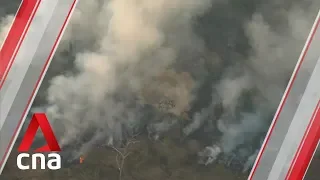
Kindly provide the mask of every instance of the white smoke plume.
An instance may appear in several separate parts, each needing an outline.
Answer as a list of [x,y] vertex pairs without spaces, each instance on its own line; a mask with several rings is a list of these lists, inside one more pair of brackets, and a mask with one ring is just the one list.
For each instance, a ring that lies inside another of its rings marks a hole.
[[[67,42],[74,41],[80,41],[74,46],[80,46],[77,50],[86,49],[76,54],[75,63],[78,73],[58,76],[53,79],[48,90],[48,102],[53,105],[47,110],[50,117],[61,122],[66,133],[63,137],[62,144],[64,145],[76,139],[90,128],[102,129],[103,133],[121,140],[124,129],[123,125],[131,127],[140,123],[141,116],[136,104],[144,104],[147,99],[140,93],[151,85],[154,79],[169,71],[174,71],[173,67],[182,50],[195,51],[201,51],[203,45],[201,41],[192,31],[192,23],[194,18],[200,15],[210,7],[210,1],[177,0],[143,1],[114,0],[110,1],[81,1],[75,13],[67,30],[62,47],[67,47]],[[159,82],[155,93],[159,96],[173,98],[179,107],[174,113],[178,114],[187,107],[191,99],[192,81],[189,77],[188,83],[184,85],[185,81],[174,82],[174,85],[163,85],[171,82]],[[101,135],[95,135],[94,139],[99,139]],[[180,72],[172,72],[173,75]],[[187,57],[186,61],[191,62]]]
[[[187,78],[189,83],[179,80],[178,85],[170,86],[170,80],[164,82],[154,81],[165,74],[181,74],[174,71],[174,65],[199,63],[200,59],[180,55],[183,50],[191,54],[207,53],[201,40],[193,31],[192,24],[195,17],[201,15],[208,9],[210,1],[193,2],[195,1],[168,1],[164,0],[157,2],[145,1],[135,2],[128,2],[124,0],[116,0],[107,2],[98,1],[81,3],[77,10],[61,46],[66,48],[68,43],[74,41],[76,54],[75,62],[78,72],[73,75],[65,75],[54,78],[48,92],[52,115],[53,119],[61,120],[68,133],[64,135],[63,144],[67,144],[76,138],[90,127],[101,128],[103,133],[115,138],[122,139],[123,129],[121,123],[131,127],[141,122],[140,111],[130,106],[132,102],[140,104],[149,103],[154,104],[159,100],[171,97],[177,102],[182,102],[182,107],[172,113],[179,115],[188,108],[193,98],[192,90],[197,79]],[[251,19],[243,25],[251,47],[251,52],[244,62],[229,65],[223,72],[223,78],[213,85],[219,98],[213,98],[212,105],[196,114],[193,122],[185,129],[185,135],[189,135],[197,129],[206,121],[210,120],[216,122],[216,128],[221,134],[220,140],[213,145],[214,149],[220,149],[214,155],[233,153],[241,144],[252,144],[256,137],[266,130],[270,121],[266,116],[274,111],[280,99],[313,22],[316,13],[310,9],[316,6],[308,6],[310,11],[301,11],[306,7],[298,4],[287,9],[281,8],[272,9],[274,16],[267,12],[268,7],[253,14]],[[224,109],[220,120],[214,120],[214,106],[220,102]],[[247,93],[253,107],[249,110],[243,110],[243,103],[243,98]],[[171,124],[159,124],[165,132],[164,127],[170,128]],[[94,139],[99,139],[102,135],[98,132]],[[275,22],[275,18],[282,21],[281,23]],[[115,100],[114,96],[118,96],[121,100]],[[217,158],[211,157],[211,163]],[[135,96],[137,100],[130,98]],[[270,3],[272,8],[274,3]]]
[[[267,129],[268,125],[271,120],[268,114],[273,113],[279,102],[304,44],[311,28],[320,5],[319,1],[309,1],[309,6],[296,3],[288,9],[282,8],[281,3],[270,3],[271,9],[266,8],[268,12],[263,11],[254,13],[251,20],[244,24],[247,36],[251,45],[252,49],[247,61],[240,65],[242,69],[230,68],[234,75],[230,78],[228,71],[217,87],[222,99],[222,103],[225,110],[222,115],[222,118],[218,122],[217,128],[222,134],[220,140],[212,146],[215,150],[217,146],[222,150],[214,154],[217,156],[223,153],[227,154],[236,150],[240,145],[249,144],[248,151],[256,137]],[[238,113],[236,109],[240,106],[249,106],[242,104],[241,96],[248,93],[252,93],[246,99],[251,96],[251,106],[254,106],[248,111],[243,109]],[[248,170],[253,163],[258,150],[255,150],[244,165],[244,170]],[[217,157],[208,156],[208,160],[211,159],[217,159]],[[275,21],[282,21],[281,24]],[[258,93],[255,93],[256,89]]]

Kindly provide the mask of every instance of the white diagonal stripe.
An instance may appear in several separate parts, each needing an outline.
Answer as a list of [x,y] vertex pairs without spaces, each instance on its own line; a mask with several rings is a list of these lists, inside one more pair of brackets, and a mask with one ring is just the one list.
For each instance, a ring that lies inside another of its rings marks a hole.
[[0,102],[1,111],[0,112],[0,131],[7,116],[10,109],[24,78],[27,71],[33,59],[34,54],[37,49],[44,33],[53,13],[58,1],[56,0],[44,0],[40,2],[39,7],[23,42],[12,66],[9,72],[6,80],[3,85],[3,86],[0,90],[1,97]]
[[269,175],[268,180],[280,180],[285,179],[287,173],[290,167],[291,163],[294,158],[295,154],[304,135],[315,108],[320,98],[320,86],[319,82],[320,72],[320,57],[317,64],[311,77],[306,90],[303,96],[298,108],[292,121],[292,123],[287,134],[279,152]]
[[[6,87],[1,89],[5,94],[6,100],[10,99],[11,107],[6,110],[6,114],[0,116],[2,118],[4,118],[0,132],[0,159],[4,160],[4,163],[0,164],[0,174],[11,151],[14,143],[19,133],[23,123],[37,91],[54,53],[68,21],[78,0],[42,0],[34,19],[24,41],[19,50],[17,56],[20,60],[15,59],[14,63],[15,71],[13,70],[9,72],[8,77],[11,81],[11,83],[6,84]],[[5,100],[5,99],[1,99],[0,105]]]
[[[303,119],[292,121],[297,118],[298,110],[301,106],[302,99],[305,92],[308,92],[307,87],[310,80],[316,70],[320,53],[319,49],[320,41],[320,29],[319,25],[320,17],[320,12],[319,10],[317,17],[300,56],[288,86],[281,101],[278,109],[268,132],[265,140],[256,160],[253,168],[247,180],[265,180],[269,177],[273,180],[281,179],[279,176],[283,177],[284,172],[282,167],[287,167],[284,169],[288,170],[287,165],[292,161],[287,154],[282,157],[277,155],[281,152],[284,152],[284,144],[288,139],[288,132],[292,132],[292,125],[297,126],[301,123],[302,127],[298,128],[299,133],[292,133],[292,136],[297,140],[301,140],[306,128],[305,124],[309,122],[307,112]],[[292,141],[294,150],[286,147],[286,149],[295,151],[297,150],[296,141]],[[274,166],[277,164],[277,168]],[[315,83],[314,79],[312,82]],[[287,153],[292,153],[288,151]]]

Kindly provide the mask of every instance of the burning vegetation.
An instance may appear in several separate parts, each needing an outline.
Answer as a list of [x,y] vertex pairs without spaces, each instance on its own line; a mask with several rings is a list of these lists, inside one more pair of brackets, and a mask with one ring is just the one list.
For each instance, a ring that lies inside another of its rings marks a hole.
[[[219,179],[223,180],[246,179],[274,113],[297,59],[320,4],[318,0],[299,1],[257,0],[231,0],[227,1],[211,0],[160,0],[156,1],[146,0],[137,1],[121,0],[96,0],[94,1],[80,1],[68,27],[33,106],[33,110],[46,112],[62,147],[62,157],[65,168],[57,173],[43,172],[50,179],[90,179],[132,180],[168,179],[172,180]],[[2,33],[8,26],[9,16],[1,21]],[[24,174],[25,179],[32,177]]]

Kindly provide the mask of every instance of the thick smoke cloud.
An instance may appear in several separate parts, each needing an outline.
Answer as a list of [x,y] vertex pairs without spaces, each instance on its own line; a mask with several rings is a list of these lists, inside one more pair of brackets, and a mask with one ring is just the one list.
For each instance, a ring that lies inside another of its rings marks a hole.
[[[260,133],[265,131],[271,119],[270,114],[272,114],[277,106],[294,67],[297,59],[312,25],[314,17],[315,17],[319,6],[319,2],[313,1],[309,1],[309,6],[297,3],[285,8],[279,7],[279,4],[271,4],[273,8],[272,11],[273,15],[265,11],[253,13],[251,20],[244,24],[244,28],[252,48],[247,62],[242,63],[244,66],[241,75],[231,79],[227,78],[223,78],[221,87],[223,106],[229,109],[226,114],[227,118],[219,119],[218,124],[224,125],[217,128],[223,133],[219,147],[223,150],[221,152],[229,153],[236,149],[240,145],[252,141]],[[253,107],[248,114],[246,110],[242,110],[239,116],[230,116],[234,112],[234,107],[241,103],[237,98],[250,89],[258,89],[258,94],[252,96],[251,102]],[[252,164],[257,154],[257,150],[248,159],[245,165],[245,169],[247,169],[248,164]],[[280,25],[276,23],[275,20],[282,21]],[[235,120],[240,120],[240,122],[235,122]]]
[[146,103],[154,104],[163,99],[168,98],[176,104],[172,113],[179,115],[188,107],[192,98],[193,80],[189,75],[183,72],[176,71],[174,67],[178,63],[193,63],[187,57],[179,62],[177,60],[183,51],[195,52],[202,51],[203,45],[201,41],[192,31],[192,19],[200,15],[210,7],[210,1],[195,2],[191,0],[185,1],[177,0],[171,1],[163,0],[155,2],[147,1],[136,1],[114,0],[109,2],[80,3],[65,37],[65,42],[81,39],[80,42],[94,42],[82,45],[92,47],[76,53],[75,62],[77,72],[71,75],[60,75],[52,79],[48,92],[48,103],[53,105],[48,110],[51,119],[61,121],[66,133],[63,137],[62,144],[69,144],[90,128],[96,128],[101,129],[101,133],[96,134],[94,139],[106,136],[119,140],[123,138],[124,131],[131,131],[133,126],[139,126],[141,119],[141,107]]
[[[226,164],[236,156],[242,163],[244,171],[248,170],[254,161],[263,138],[281,98],[320,5],[320,1],[314,0],[301,1],[295,0],[287,1],[283,0],[255,1],[240,1],[251,5],[244,10],[237,0],[220,1],[216,0],[161,0],[157,1],[143,0],[138,1],[120,0],[97,0],[95,1],[80,1],[60,45],[35,104],[46,110],[59,134],[62,146],[69,146],[83,137],[88,137],[87,143],[81,147],[80,152],[86,151],[95,143],[115,144],[126,137],[141,131],[146,125],[149,133],[155,133],[157,137],[183,119],[185,125],[182,131],[186,138],[199,131],[209,138],[210,143],[199,154],[201,163],[210,164],[221,160]],[[1,39],[9,24],[10,17],[1,20]]]

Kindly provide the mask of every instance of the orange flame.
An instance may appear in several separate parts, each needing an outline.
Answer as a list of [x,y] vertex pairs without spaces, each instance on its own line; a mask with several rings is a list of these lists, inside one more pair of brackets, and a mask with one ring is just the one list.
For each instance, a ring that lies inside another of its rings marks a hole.
[[80,156],[80,159],[79,160],[81,165],[84,161],[84,157],[82,156]]

